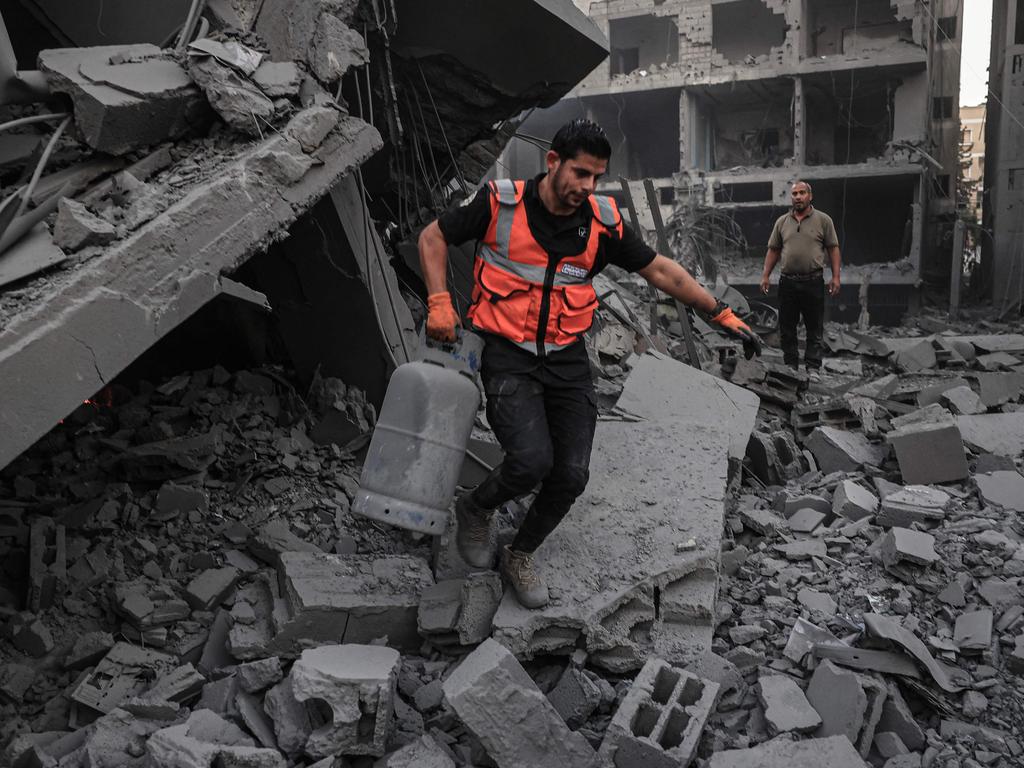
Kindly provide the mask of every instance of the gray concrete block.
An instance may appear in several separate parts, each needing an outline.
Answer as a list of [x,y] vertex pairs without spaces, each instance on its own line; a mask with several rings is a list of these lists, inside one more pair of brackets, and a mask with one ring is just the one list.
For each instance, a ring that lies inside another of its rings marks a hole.
[[968,385],[964,384],[943,392],[940,401],[943,405],[947,406],[952,413],[960,415],[971,415],[984,413],[987,409],[981,398]]
[[1024,478],[1018,471],[996,471],[991,473],[981,474],[976,474],[973,479],[978,489],[979,495],[984,503],[1017,512],[1024,512]]
[[954,630],[954,642],[962,653],[975,653],[988,650],[991,646],[993,626],[993,612],[987,609],[963,613],[957,617]]
[[882,708],[882,712],[877,726],[878,730],[896,733],[911,750],[922,750],[927,745],[925,734],[904,699],[897,683],[890,679],[887,683],[887,695]]
[[807,698],[821,717],[821,727],[815,732],[816,737],[844,736],[852,743],[856,743],[863,729],[868,702],[859,677],[855,672],[838,666],[828,660],[823,660],[815,670],[807,689]]
[[882,561],[886,566],[893,566],[903,561],[926,566],[940,559],[934,549],[934,537],[929,534],[904,528],[894,527],[887,532],[881,539],[880,550]]
[[582,725],[601,702],[601,689],[584,671],[570,664],[565,670],[556,685],[547,695],[552,705],[570,728],[577,729]]
[[1024,388],[1024,373],[1015,372],[1011,373],[982,373],[977,375],[979,386],[979,394],[981,402],[987,407],[997,407],[1011,401],[1016,401]]
[[875,522],[882,527],[908,527],[914,523],[932,523],[945,519],[951,500],[950,495],[940,489],[919,485],[910,485],[885,495]]
[[428,564],[421,559],[409,556],[374,557],[363,555],[330,555],[323,553],[285,552],[280,555],[279,576],[281,583],[283,602],[275,612],[277,631],[272,643],[273,652],[288,656],[295,656],[301,648],[326,643],[366,643],[385,636],[394,648],[417,650],[421,642],[417,629],[417,617],[422,591],[434,584]]
[[880,466],[885,457],[886,451],[884,447],[873,444],[862,434],[842,430],[831,427],[817,427],[806,441],[806,445],[812,453],[820,469],[826,474],[837,471],[852,472],[865,465],[876,467]]
[[58,211],[54,226],[53,236],[55,244],[67,252],[73,252],[86,247],[106,245],[116,240],[116,233],[113,225],[90,212],[83,204],[68,198],[62,198],[58,204]]
[[375,762],[373,768],[456,768],[455,763],[430,735],[423,735],[417,740],[386,756]]
[[855,521],[874,515],[878,509],[879,501],[874,494],[852,480],[847,479],[839,483],[833,494],[832,511],[834,515]]
[[808,701],[803,691],[791,677],[775,674],[761,677],[759,681],[758,696],[764,709],[764,715],[769,731],[772,736],[787,732],[808,733],[815,731],[822,723],[822,719]]
[[967,477],[969,473],[963,441],[959,430],[955,423],[916,423],[888,432],[887,439],[894,449],[904,482],[911,484],[924,484],[956,481]]
[[715,711],[720,687],[717,683],[703,679],[658,659],[651,659],[642,668],[612,719],[600,748],[600,755],[604,763],[620,768],[643,765],[655,768],[678,768],[689,765],[694,757],[708,717]]
[[1010,457],[1015,457],[1024,452],[1024,412],[984,414],[972,416],[958,416],[956,422],[965,442],[978,452]]
[[284,675],[279,657],[274,656],[268,658],[238,665],[235,673],[242,690],[249,693],[261,691],[280,681]]
[[826,738],[795,742],[781,737],[750,749],[717,752],[709,759],[708,768],[824,768],[866,768],[866,763],[861,758],[848,739],[840,735]]
[[930,339],[925,339],[917,343],[899,350],[895,357],[895,363],[902,372],[915,372],[935,367],[937,360],[935,349]]
[[345,645],[330,645],[304,651],[291,670],[292,693],[297,702],[319,701],[326,705],[333,719],[312,731],[305,742],[305,753],[316,760],[336,754],[382,756],[385,751],[391,728],[400,656],[396,650],[387,647],[349,644]]
[[210,611],[222,602],[234,587],[240,575],[238,570],[230,566],[223,568],[208,569],[191,580],[185,590],[185,597],[191,607],[195,610]]
[[595,768],[596,755],[583,736],[571,731],[550,703],[507,649],[493,640],[487,640],[459,664],[444,683],[443,688],[447,701],[465,725],[481,742],[489,755],[500,768]]
[[946,379],[938,383],[920,390],[917,395],[917,404],[922,407],[942,403],[942,397],[946,392],[956,388],[969,385],[967,380],[959,376],[952,378]]

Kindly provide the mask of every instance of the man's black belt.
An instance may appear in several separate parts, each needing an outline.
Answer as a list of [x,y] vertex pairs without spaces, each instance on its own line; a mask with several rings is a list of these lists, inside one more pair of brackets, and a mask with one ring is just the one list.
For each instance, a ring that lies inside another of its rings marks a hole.
[[823,270],[819,269],[811,272],[803,273],[782,273],[782,277],[783,277],[789,280],[798,281],[808,281],[816,279],[823,279]]

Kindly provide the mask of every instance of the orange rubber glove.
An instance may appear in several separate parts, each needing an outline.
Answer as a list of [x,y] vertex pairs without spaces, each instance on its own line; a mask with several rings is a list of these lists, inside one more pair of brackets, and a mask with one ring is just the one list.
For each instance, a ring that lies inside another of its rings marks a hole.
[[731,335],[741,340],[744,350],[745,357],[749,360],[755,355],[760,356],[761,352],[761,342],[748,325],[735,314],[731,308],[722,301],[718,302],[712,313],[711,322],[715,323],[723,328]]
[[445,291],[428,295],[428,315],[426,325],[426,333],[432,339],[443,342],[451,343],[456,340],[456,326],[460,322],[454,310],[449,293]]

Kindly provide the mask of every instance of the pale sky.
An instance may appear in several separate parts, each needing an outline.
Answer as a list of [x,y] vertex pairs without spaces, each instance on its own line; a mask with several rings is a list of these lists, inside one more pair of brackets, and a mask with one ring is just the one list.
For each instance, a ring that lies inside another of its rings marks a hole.
[[985,101],[987,93],[987,73],[990,54],[990,42],[992,19],[992,0],[964,0],[964,21],[961,68],[961,87],[960,102],[961,106],[975,106]]

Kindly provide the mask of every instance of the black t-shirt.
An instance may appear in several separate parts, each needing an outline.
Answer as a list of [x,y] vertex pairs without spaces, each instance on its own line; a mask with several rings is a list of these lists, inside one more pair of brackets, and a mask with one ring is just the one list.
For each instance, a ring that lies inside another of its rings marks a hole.
[[[563,349],[540,357],[497,335],[485,333],[484,367],[493,372],[501,371],[521,375],[535,375],[548,385],[591,388],[592,382],[588,355],[582,340]],[[567,217],[550,213],[539,197],[538,186],[543,174],[526,182],[523,199],[531,232],[539,244],[553,257],[564,257],[579,254],[585,249],[594,220],[593,210],[588,201]],[[459,245],[470,240],[482,240],[485,236],[491,220],[490,188],[489,184],[480,190],[468,205],[443,213],[437,222],[448,244]],[[647,267],[657,254],[623,221],[622,238],[606,234],[600,235],[597,256],[591,277],[611,263],[633,273]]]

